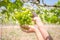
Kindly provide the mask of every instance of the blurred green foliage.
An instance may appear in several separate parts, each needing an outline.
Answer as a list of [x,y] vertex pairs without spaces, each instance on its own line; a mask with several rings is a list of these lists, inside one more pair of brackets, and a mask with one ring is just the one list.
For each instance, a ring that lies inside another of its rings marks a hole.
[[[10,0],[2,0],[2,1],[0,1],[0,23],[2,23],[2,24],[4,23],[5,24],[5,23],[9,23],[9,22],[16,23],[16,19],[20,24],[23,25],[23,24],[31,24],[32,21],[32,17],[31,16],[32,14],[31,14],[32,12],[29,10],[32,9],[28,6],[28,9],[27,8],[23,8],[24,6],[23,5],[24,5],[24,3],[22,3],[20,0],[16,0],[14,2],[11,2]],[[35,12],[38,14],[38,16],[40,16],[41,19],[44,23],[57,23],[57,24],[60,24],[60,8],[50,8],[50,9],[47,9],[45,7],[41,7],[37,9],[36,10],[34,9],[33,10],[35,10]],[[57,2],[56,5],[60,5],[60,1]],[[29,5],[29,4],[28,5]],[[33,7],[33,6],[32,6]],[[38,6],[37,6],[38,7]]]
[[[3,23],[8,23],[15,20],[14,15],[14,11],[15,9],[20,10],[21,10],[21,9],[23,5],[23,3],[19,0],[15,0],[15,2],[9,2],[12,0],[4,0],[0,1],[0,11],[1,9],[0,13],[2,17],[1,18],[2,23],[1,21],[2,25]],[[7,21],[8,21],[9,22],[7,22]]]

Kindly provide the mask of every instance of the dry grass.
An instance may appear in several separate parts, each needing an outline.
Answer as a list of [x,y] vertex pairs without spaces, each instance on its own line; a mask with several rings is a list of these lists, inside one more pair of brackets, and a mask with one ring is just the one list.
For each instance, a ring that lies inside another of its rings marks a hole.
[[[33,33],[26,33],[22,31],[21,30],[19,26],[17,25],[3,25],[5,26],[0,26],[0,40],[37,40],[36,35]],[[60,40],[60,25],[46,25],[45,30],[46,28],[54,40]],[[2,30],[1,31],[1,29],[2,29]],[[1,32],[2,32],[2,33],[1,34]]]

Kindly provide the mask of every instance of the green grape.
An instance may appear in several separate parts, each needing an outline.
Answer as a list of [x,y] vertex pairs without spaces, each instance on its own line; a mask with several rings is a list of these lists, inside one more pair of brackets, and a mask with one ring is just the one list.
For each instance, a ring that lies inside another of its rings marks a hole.
[[20,25],[31,25],[32,23],[32,14],[30,10],[25,8],[22,8],[23,11],[19,12],[16,12],[16,19],[19,21]]
[[24,6],[22,9],[23,11],[27,9],[25,8]]

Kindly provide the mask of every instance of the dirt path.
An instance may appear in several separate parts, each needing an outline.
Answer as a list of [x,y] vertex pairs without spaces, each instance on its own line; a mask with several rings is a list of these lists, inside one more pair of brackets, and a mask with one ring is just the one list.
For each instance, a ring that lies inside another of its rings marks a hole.
[[[22,31],[21,30],[19,26],[17,25],[5,25],[1,26],[0,24],[0,40],[33,40],[37,40],[36,35],[33,33],[26,33]],[[60,25],[46,25],[45,30],[46,28],[54,40],[60,40]],[[1,29],[2,29],[2,30],[1,31]],[[2,32],[2,33],[1,34],[1,32]],[[2,38],[3,39],[1,39],[1,38]]]

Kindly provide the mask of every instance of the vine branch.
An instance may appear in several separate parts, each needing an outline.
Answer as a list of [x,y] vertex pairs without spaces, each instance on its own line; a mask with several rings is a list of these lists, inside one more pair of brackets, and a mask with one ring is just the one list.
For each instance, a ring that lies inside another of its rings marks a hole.
[[44,5],[40,5],[40,1],[36,0],[39,2],[34,3],[35,2],[30,2],[40,6],[43,7],[56,7],[60,8],[60,6],[54,5],[48,5],[44,3],[44,0],[42,0],[42,4]]

